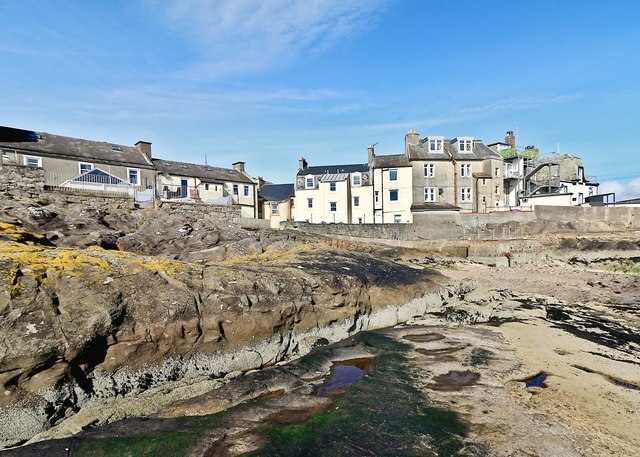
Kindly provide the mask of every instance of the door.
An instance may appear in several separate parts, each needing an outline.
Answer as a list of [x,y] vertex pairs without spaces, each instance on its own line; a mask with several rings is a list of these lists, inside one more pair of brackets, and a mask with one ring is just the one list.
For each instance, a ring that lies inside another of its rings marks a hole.
[[181,191],[180,196],[183,197],[183,198],[188,196],[187,189],[187,183],[188,183],[186,179],[181,179]]

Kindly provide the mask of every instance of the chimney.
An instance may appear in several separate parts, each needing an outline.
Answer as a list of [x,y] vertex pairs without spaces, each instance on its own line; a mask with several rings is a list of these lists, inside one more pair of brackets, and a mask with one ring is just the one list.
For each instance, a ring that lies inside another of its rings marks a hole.
[[373,144],[369,144],[367,150],[368,148],[368,164],[371,165],[375,156],[374,151],[374,146]]
[[136,148],[142,153],[146,155],[148,159],[152,159],[151,152],[151,144],[153,143],[142,141],[138,141],[135,145]]
[[258,187],[259,189],[263,187],[265,183],[265,181],[263,177],[261,176],[257,176],[256,179],[258,182]]
[[405,150],[408,151],[408,146],[411,145],[415,145],[419,143],[419,135],[416,131],[415,129],[412,129],[408,130],[405,136]]
[[306,160],[304,157],[300,157],[299,160],[299,170],[301,170],[306,169],[308,165]]
[[505,139],[505,143],[509,144],[512,147],[516,147],[516,138],[513,132],[514,131],[508,131],[506,134]]
[[232,164],[234,170],[244,173],[245,171],[245,162],[239,161]]

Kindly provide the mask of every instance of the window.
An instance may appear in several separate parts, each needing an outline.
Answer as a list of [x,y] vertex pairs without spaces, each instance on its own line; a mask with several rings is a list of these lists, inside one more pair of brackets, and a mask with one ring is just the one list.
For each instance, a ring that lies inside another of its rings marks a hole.
[[363,223],[363,219],[362,217],[358,217],[358,224],[362,224]]
[[500,194],[500,188],[499,186],[495,186],[495,194],[498,195]]
[[441,139],[430,139],[429,142],[429,150],[432,151],[440,151],[442,150],[443,140]]
[[495,177],[499,177],[499,167],[495,167],[494,171],[494,175]]
[[395,214],[394,217],[394,223],[401,223],[401,215],[399,214]]
[[435,165],[436,164],[430,163],[426,164],[424,164],[424,177],[434,177]]
[[139,175],[140,171],[137,169],[128,169],[128,182],[131,184],[135,185],[139,184],[140,180],[139,179]]
[[432,187],[425,187],[424,190],[424,201],[427,202],[435,202],[436,200],[436,188]]
[[460,152],[472,152],[472,140],[459,140]]
[[469,187],[465,188],[461,188],[461,201],[464,202],[468,202],[472,201],[471,192],[471,188],[467,188]]
[[336,182],[331,182],[330,185],[330,191],[336,191],[337,187]]
[[361,184],[361,175],[359,174],[354,174],[352,177],[352,182],[353,186],[360,186]]
[[310,188],[314,188],[315,186],[315,180],[313,176],[307,176],[305,180],[305,188],[309,189]]
[[397,181],[397,169],[393,169],[389,171],[389,177],[390,181]]
[[471,177],[471,164],[461,164],[460,167],[460,176],[463,178],[467,178]]
[[313,208],[313,198],[307,198],[307,207],[309,208]]
[[233,184],[233,193],[234,195],[238,195],[238,186],[237,184]]
[[337,202],[330,202],[330,211],[332,212],[336,212],[337,210]]
[[279,205],[276,203],[272,203],[271,206],[271,214],[275,216],[279,215]]
[[353,205],[354,207],[358,207],[359,206],[360,198],[359,196],[354,196],[353,199]]
[[374,194],[374,202],[377,204],[379,201],[379,191],[375,191]]
[[484,178],[481,179],[481,184],[482,186],[486,186],[486,179]]
[[79,170],[80,174],[84,174],[89,172],[93,170],[93,165],[89,163],[84,163],[80,162],[79,165]]
[[244,187],[244,196],[247,197],[249,196],[249,187],[250,186],[246,185]]
[[389,193],[389,200],[392,201],[398,201],[398,191],[397,189],[395,190],[390,190]]
[[209,184],[207,183],[205,183],[204,187],[206,192],[207,191],[209,190]]
[[43,160],[39,157],[29,156],[25,156],[25,157],[24,161],[26,166],[31,167],[41,167],[41,160]]

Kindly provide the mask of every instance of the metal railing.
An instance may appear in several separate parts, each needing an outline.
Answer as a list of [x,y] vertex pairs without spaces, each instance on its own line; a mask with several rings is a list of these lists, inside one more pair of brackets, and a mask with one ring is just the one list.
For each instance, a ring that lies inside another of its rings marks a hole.
[[95,195],[102,195],[128,197],[134,197],[136,191],[144,190],[139,186],[128,183],[121,179],[108,173],[96,171],[79,174],[64,173],[47,170],[44,170],[44,185],[45,189],[72,193],[77,193]]

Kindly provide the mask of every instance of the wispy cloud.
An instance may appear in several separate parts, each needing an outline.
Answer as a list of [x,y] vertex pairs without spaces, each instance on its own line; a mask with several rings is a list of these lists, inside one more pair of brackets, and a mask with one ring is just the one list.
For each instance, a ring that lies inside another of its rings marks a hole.
[[174,0],[168,1],[148,0],[152,12],[178,33],[187,38],[199,51],[199,60],[183,71],[183,75],[198,79],[205,79],[253,73],[278,66],[288,65],[305,54],[321,52],[333,46],[338,42],[365,30],[375,22],[388,0],[223,0],[213,2],[204,0]]
[[616,201],[640,197],[640,177],[639,177],[632,180],[627,183],[623,183],[618,181],[607,181],[602,183],[599,190],[599,193],[609,193],[614,192],[616,195]]

